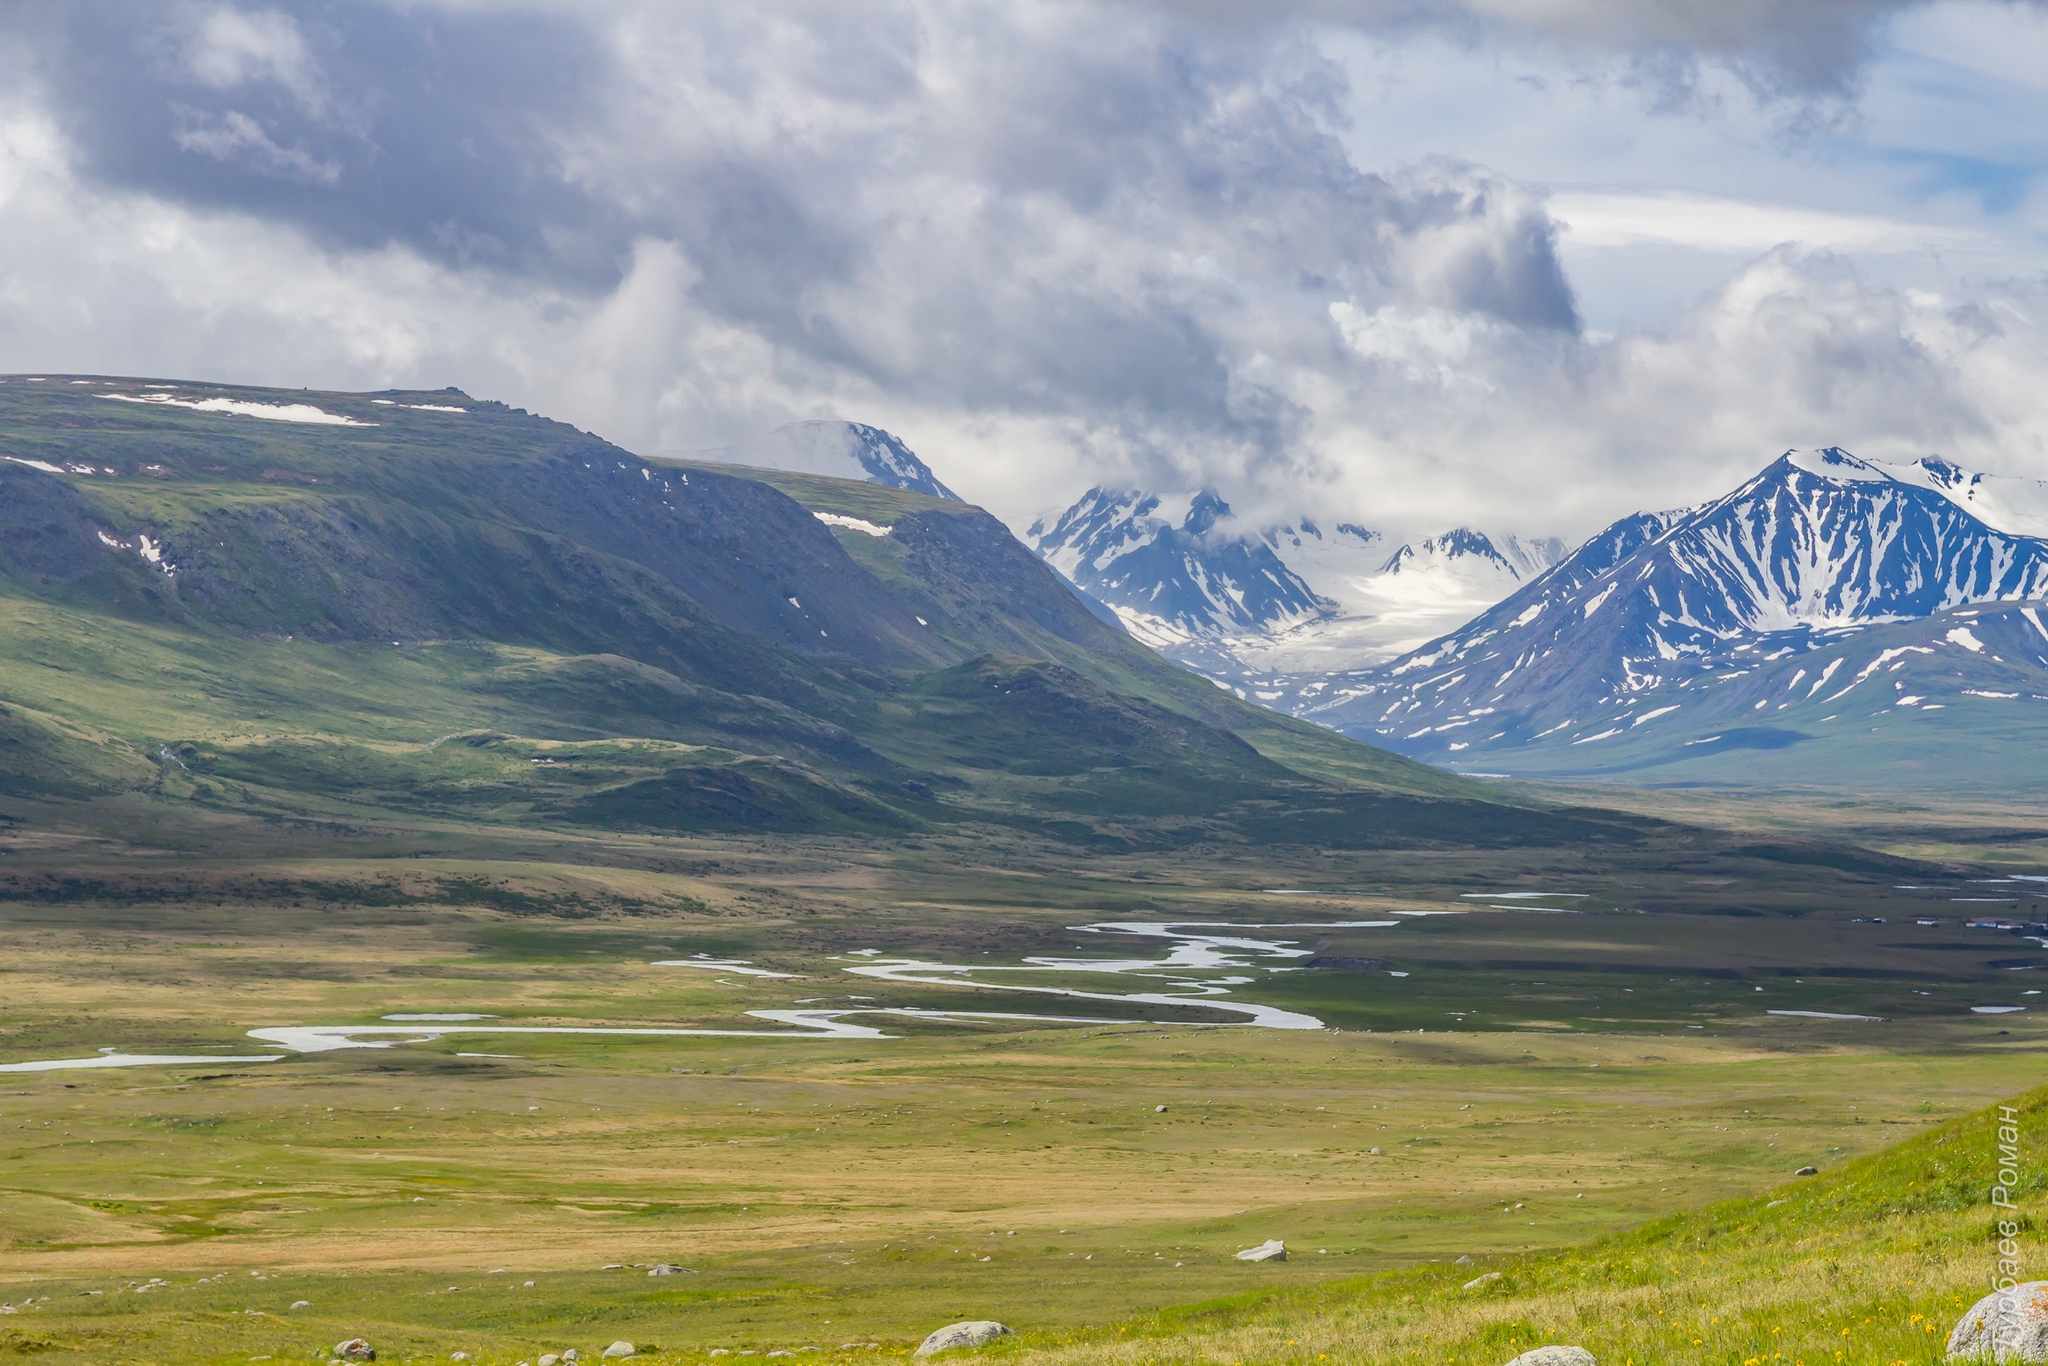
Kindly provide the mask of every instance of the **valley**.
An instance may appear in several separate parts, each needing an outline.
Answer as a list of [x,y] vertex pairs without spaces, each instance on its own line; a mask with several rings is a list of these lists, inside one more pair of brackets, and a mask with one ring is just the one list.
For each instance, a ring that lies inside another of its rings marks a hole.
[[[1828,1171],[2023,1088],[2041,1045],[2039,1012],[1975,1013],[2032,999],[2010,968],[2031,942],[1959,927],[1964,882],[1914,888],[1812,867],[1732,887],[1548,853],[1076,857],[1031,839],[559,835],[545,842],[446,824],[431,831],[305,829],[262,859],[195,857],[87,831],[7,838],[8,1064],[121,1050],[219,1061],[12,1073],[0,1299],[24,1309],[0,1328],[59,1361],[287,1356],[358,1331],[403,1354],[501,1361],[622,1336],[678,1358],[872,1341],[902,1352],[937,1319],[984,1312],[1016,1322],[1032,1350],[1058,1345],[1218,1294],[1377,1284],[1355,1279],[1574,1244],[1777,1185],[1802,1163]],[[1194,982],[1323,1022],[1325,1028],[1249,1028],[1207,1006],[1114,998],[1187,993]],[[829,1010],[875,1035],[811,1039],[762,1019]],[[1286,1264],[1252,1268],[1230,1254],[1272,1236],[1289,1244]],[[315,1023],[376,1047],[328,1048],[282,1027]],[[1088,1001],[1003,990],[1020,970]],[[1317,970],[1286,952],[1382,965]],[[646,1033],[482,1034],[499,1027]],[[1724,912],[1741,895],[1760,900],[1746,921]]]
[[[1908,800],[1800,786],[1652,790],[1466,777],[1260,707],[1158,657],[981,510],[936,491],[687,456],[637,457],[570,427],[453,392],[319,393],[89,377],[0,395],[0,924],[3,928],[0,1348],[51,1363],[301,1360],[360,1332],[389,1360],[469,1359],[498,1366],[626,1339],[660,1360],[801,1351],[904,1354],[941,1321],[991,1315],[1019,1329],[996,1353],[1108,1361],[1334,1355],[1359,1362],[1470,1357],[1597,1300],[1617,1343],[1636,1270],[1588,1300],[1555,1297],[1620,1247],[1677,1293],[1706,1272],[1669,1250],[1740,1218],[1809,1219],[1786,1182],[1832,1191],[2039,1082],[2043,808],[2023,783],[1996,802],[1931,785]],[[1907,672],[1866,681],[1925,702],[1954,631],[2017,671],[2028,603],[1888,624]],[[1975,1273],[1948,1194],[1907,1277],[1865,1252],[1890,1294],[1928,1322]],[[923,466],[871,430],[827,455],[914,484]],[[1425,1312],[1489,1267],[1524,1301]],[[1712,1273],[1796,1287],[1765,1251]],[[1268,1238],[1287,1243],[1285,1263],[1235,1258]],[[1781,684],[1764,668],[1725,695]]]

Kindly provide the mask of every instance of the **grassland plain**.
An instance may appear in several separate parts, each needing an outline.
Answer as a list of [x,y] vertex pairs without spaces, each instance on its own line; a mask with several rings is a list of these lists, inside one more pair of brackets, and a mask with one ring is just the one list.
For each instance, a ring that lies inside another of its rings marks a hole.
[[[437,822],[279,825],[183,808],[148,827],[109,807],[102,828],[30,826],[0,838],[4,1062],[124,1053],[275,1054],[246,1031],[282,1025],[372,1025],[393,1014],[491,1014],[486,1026],[767,1028],[747,1010],[916,1008],[1038,1015],[1009,1021],[873,1016],[892,1039],[462,1034],[257,1063],[13,1073],[2,1078],[0,1300],[35,1303],[0,1322],[0,1343],[50,1362],[279,1360],[363,1331],[391,1358],[522,1362],[547,1349],[630,1339],[676,1358],[872,1341],[902,1351],[938,1322],[988,1314],[1016,1325],[1024,1352],[1285,1359],[1482,1360],[1513,1334],[1576,1327],[1548,1253],[1771,1188],[1806,1163],[1829,1173],[2037,1081],[2043,1040],[2037,1012],[1973,1013],[2027,1002],[2038,945],[1960,924],[1966,877],[1909,884],[1792,863],[1768,886],[1592,861],[1570,851],[1083,854],[1013,832],[871,840],[594,835]],[[1285,962],[1164,973],[1319,1017],[1326,1030],[1245,1030],[1199,999],[1169,1007],[1005,992],[1018,981],[1114,996],[1161,983],[1088,971],[1085,961],[1164,957],[1163,941],[1083,928],[1115,921],[1298,925],[1257,933],[1379,968],[1266,971]],[[1706,1264],[1648,1244],[1593,1306],[1707,1304]],[[1939,1293],[1893,1289],[1932,1317],[1963,1285],[1970,1216],[1952,1214]],[[860,950],[971,969],[908,983],[852,975]],[[1445,1266],[1511,1269],[1511,1298],[1480,1303],[1448,1293]],[[1229,1254],[1271,1236],[1287,1240],[1293,1261],[1254,1268]],[[789,977],[660,965],[701,954]],[[1068,966],[1020,979],[1003,971],[1051,956]],[[1885,1017],[1832,1021],[1770,1009]]]

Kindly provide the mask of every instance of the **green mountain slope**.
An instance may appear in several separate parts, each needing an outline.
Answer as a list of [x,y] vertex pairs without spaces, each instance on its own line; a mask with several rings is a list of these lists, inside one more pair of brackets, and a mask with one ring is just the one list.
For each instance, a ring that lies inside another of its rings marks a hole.
[[1375,845],[1636,837],[1637,819],[1529,811],[1435,770],[1254,707],[1161,660],[1106,623],[983,510],[872,485],[690,462],[642,460],[577,429],[456,393],[333,394],[125,380],[0,380],[0,696],[8,707],[0,771],[8,795],[49,800],[125,790],[274,814],[307,811],[634,828],[904,832],[971,819],[1022,825],[1070,838],[1128,843],[1227,838]]

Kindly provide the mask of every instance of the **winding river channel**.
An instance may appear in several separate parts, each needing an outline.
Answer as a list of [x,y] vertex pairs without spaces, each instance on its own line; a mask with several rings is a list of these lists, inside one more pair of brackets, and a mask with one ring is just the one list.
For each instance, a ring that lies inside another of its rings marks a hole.
[[[782,1039],[801,1038],[874,1040],[894,1037],[879,1026],[888,1017],[933,1021],[1020,1021],[1081,1024],[1156,1023],[1142,1008],[1133,1016],[1128,1007],[1198,1008],[1244,1018],[1229,1023],[1241,1027],[1311,1031],[1325,1026],[1311,1015],[1241,998],[1240,991],[1314,956],[1298,939],[1272,936],[1272,931],[1384,928],[1400,924],[1398,918],[1359,921],[1273,923],[1106,921],[1070,927],[1075,934],[1162,941],[1166,952],[1150,957],[1105,958],[1032,956],[1017,964],[969,964],[890,956],[877,949],[852,950],[831,960],[853,979],[929,987],[961,987],[1118,1004],[1127,1010],[1117,1017],[940,1009],[859,1004],[747,1010],[744,1015],[769,1027],[732,1029],[666,1027],[534,1026],[486,1023],[497,1017],[467,1013],[417,1013],[385,1016],[387,1023],[271,1026],[248,1030],[248,1037],[285,1053],[182,1055],[128,1054],[106,1047],[91,1057],[0,1064],[0,1073],[110,1067],[273,1062],[291,1055],[429,1042],[450,1036],[565,1035],[669,1036]],[[744,960],[704,956],[656,961],[653,965],[764,979],[796,980],[795,975],[761,969]],[[1037,979],[1089,975],[1142,980],[1149,988],[1135,991],[1091,990]]]

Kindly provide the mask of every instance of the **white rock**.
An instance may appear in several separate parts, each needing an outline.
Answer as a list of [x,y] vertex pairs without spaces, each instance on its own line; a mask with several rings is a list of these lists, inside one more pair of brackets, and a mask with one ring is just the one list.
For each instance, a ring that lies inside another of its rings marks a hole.
[[1513,1359],[1507,1366],[1598,1366],[1597,1359],[1585,1349],[1574,1345],[1548,1345],[1531,1350]]
[[601,1355],[605,1358],[616,1358],[629,1357],[635,1354],[635,1348],[632,1343],[621,1340],[614,1342],[607,1347]]
[[1964,1313],[1947,1340],[1948,1359],[1958,1360],[2035,1363],[2048,1362],[2048,1281],[2033,1281],[1986,1296]]
[[550,1353],[539,1356],[536,1366],[557,1366],[561,1359],[558,1354]]
[[580,1353],[578,1349],[572,1347],[565,1350],[561,1355],[561,1361],[566,1362],[575,1362],[580,1360]]
[[1011,1335],[1012,1330],[999,1322],[983,1320],[958,1322],[939,1329],[930,1334],[915,1352],[914,1356],[928,1356],[956,1348],[980,1346],[999,1337]]
[[1497,1271],[1486,1273],[1464,1284],[1461,1289],[1468,1290],[1479,1289],[1502,1280],[1503,1274]]
[[356,1337],[339,1342],[333,1350],[334,1357],[346,1361],[376,1361],[376,1354],[370,1343],[364,1338]]
[[1287,1261],[1287,1256],[1284,1242],[1280,1240],[1270,1240],[1258,1246],[1239,1251],[1233,1255],[1236,1259],[1254,1262],[1277,1261]]
[[474,1360],[472,1355],[466,1352],[458,1351],[450,1354],[449,1361],[466,1362]]
[[670,1276],[682,1273],[684,1269],[672,1264],[662,1263],[655,1266],[646,1273],[651,1277]]
[[292,1303],[288,1309],[295,1310],[312,1307],[312,1302],[303,1300],[299,1300]]

